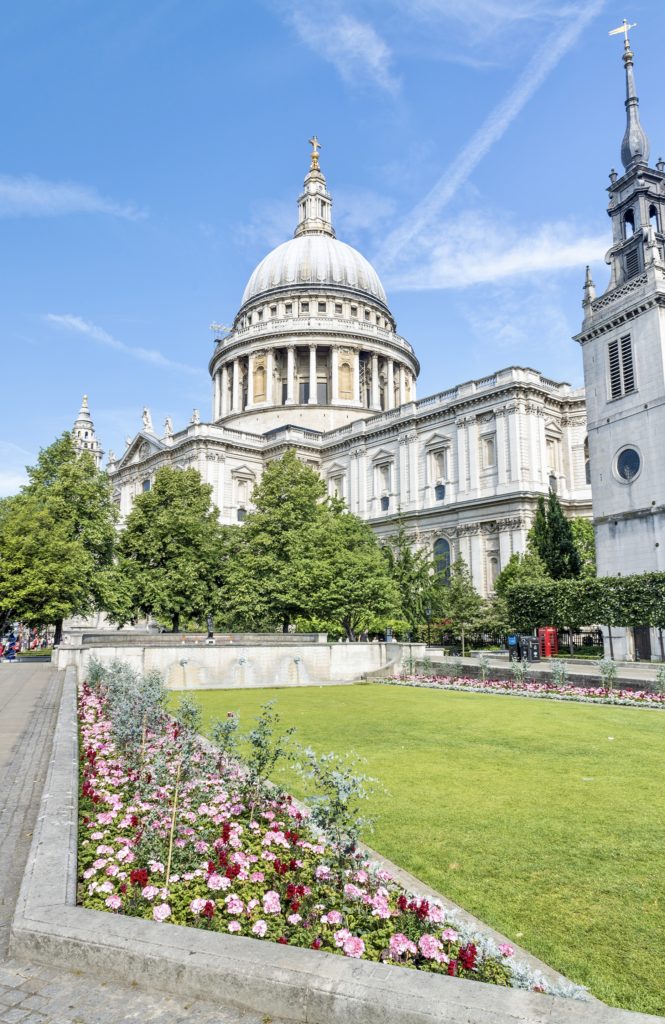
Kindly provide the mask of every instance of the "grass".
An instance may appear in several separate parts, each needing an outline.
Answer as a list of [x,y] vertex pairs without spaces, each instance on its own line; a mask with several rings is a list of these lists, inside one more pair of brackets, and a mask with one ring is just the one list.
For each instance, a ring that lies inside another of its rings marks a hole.
[[[645,710],[363,685],[354,687],[197,692],[206,723],[238,709],[243,731],[248,731],[261,704],[274,698],[284,725],[296,725],[298,740],[320,751],[358,752],[368,760],[366,768],[389,792],[376,792],[367,810],[376,820],[375,831],[365,837],[372,846],[610,1004],[651,1013],[665,1013],[665,795],[665,716]],[[286,770],[276,779],[300,796],[303,786]]]

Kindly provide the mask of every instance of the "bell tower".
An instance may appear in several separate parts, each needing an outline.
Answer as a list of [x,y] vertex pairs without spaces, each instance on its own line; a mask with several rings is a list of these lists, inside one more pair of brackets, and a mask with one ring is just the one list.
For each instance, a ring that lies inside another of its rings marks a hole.
[[[625,35],[623,56],[626,84],[626,127],[621,147],[622,173],[610,172],[608,213],[612,224],[612,243],[605,257],[611,273],[607,289],[599,297],[587,267],[583,301],[584,318],[581,332],[574,338],[582,346],[587,407],[588,441],[598,572],[600,576],[665,570],[665,162],[660,158],[653,167],[648,166],[649,142],[640,122],[634,75],[634,58],[628,34],[629,25],[625,22],[619,31]],[[632,655],[630,636],[624,654]]]

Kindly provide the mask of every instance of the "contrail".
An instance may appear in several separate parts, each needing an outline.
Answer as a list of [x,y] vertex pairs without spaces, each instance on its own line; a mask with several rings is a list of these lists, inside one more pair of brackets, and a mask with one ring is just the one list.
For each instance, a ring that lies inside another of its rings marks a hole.
[[424,230],[431,221],[454,196],[489,150],[503,135],[515,118],[566,53],[574,44],[586,26],[598,15],[605,4],[605,0],[596,0],[584,7],[577,19],[550,37],[534,55],[510,93],[491,113],[423,200],[415,207],[402,224],[387,236],[377,257],[377,261],[385,271],[391,267],[407,245]]

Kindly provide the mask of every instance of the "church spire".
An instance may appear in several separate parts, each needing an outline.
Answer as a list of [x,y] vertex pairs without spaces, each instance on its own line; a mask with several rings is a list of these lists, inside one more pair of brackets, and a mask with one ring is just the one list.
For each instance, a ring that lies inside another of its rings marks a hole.
[[633,67],[633,59],[634,55],[630,47],[629,29],[636,27],[635,23],[630,25],[625,18],[622,26],[610,32],[610,35],[624,33],[624,45],[623,60],[626,77],[626,128],[621,147],[621,157],[625,170],[629,171],[641,164],[647,164],[649,155],[649,141],[640,121],[639,114],[639,101],[636,94]]
[[89,411],[88,396],[84,394],[78,415],[71,432],[74,446],[78,454],[86,451],[92,455],[98,468],[100,468],[103,452],[99,441],[96,437],[94,425]]
[[315,134],[309,141],[312,147],[310,159],[310,167],[304,181],[304,189],[298,200],[299,221],[294,233],[295,238],[305,234],[327,235],[331,237],[336,237],[332,224],[332,199],[327,190],[326,180],[320,168],[319,161],[319,151],[321,146]]

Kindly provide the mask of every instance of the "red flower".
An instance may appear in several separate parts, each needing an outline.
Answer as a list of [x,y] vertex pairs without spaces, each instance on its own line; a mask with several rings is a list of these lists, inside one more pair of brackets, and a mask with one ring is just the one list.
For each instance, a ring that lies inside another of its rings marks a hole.
[[289,944],[289,943],[288,939],[284,936],[280,936],[277,941],[280,944]]
[[402,912],[406,912],[408,905],[408,901],[405,895],[400,895],[397,900],[397,905],[398,909]]
[[473,970],[477,957],[477,948],[474,943],[470,943],[459,949],[459,959],[462,965],[465,970]]
[[147,869],[142,868],[138,868],[131,871],[130,876],[130,882],[134,885],[136,885],[142,888],[148,884],[148,873]]
[[322,940],[318,937],[312,941],[311,946],[312,949],[317,949],[321,948],[322,944]]
[[215,904],[210,900],[206,901],[204,908],[201,911],[201,915],[206,918],[211,920],[214,915],[215,911]]
[[457,970],[457,959],[451,959],[448,964],[447,969],[447,973],[451,976],[456,976]]

